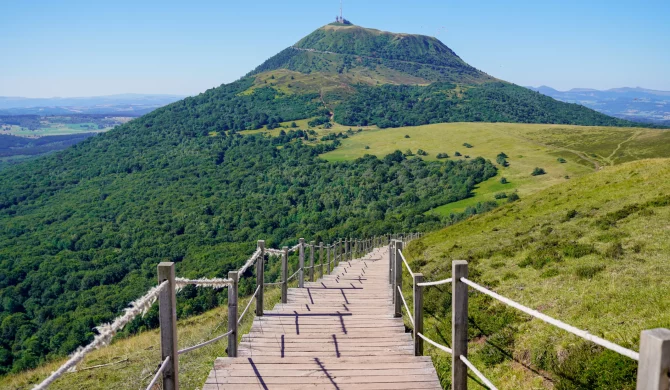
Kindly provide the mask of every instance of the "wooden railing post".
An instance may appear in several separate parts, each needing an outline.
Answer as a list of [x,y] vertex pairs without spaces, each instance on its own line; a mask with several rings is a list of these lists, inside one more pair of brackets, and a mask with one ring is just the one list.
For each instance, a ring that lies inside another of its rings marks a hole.
[[331,272],[331,249],[332,245],[329,245],[327,248],[327,271],[329,275]]
[[348,259],[348,249],[349,247],[348,242],[348,238],[346,238],[345,237],[343,245],[344,243],[343,250],[344,260]]
[[322,278],[324,275],[324,269],[323,267],[324,263],[324,259],[323,246],[324,246],[323,242],[320,242],[319,245],[319,252],[320,272],[320,277]]
[[237,357],[237,350],[238,328],[237,324],[238,318],[237,314],[238,288],[238,271],[230,271],[227,278],[232,279],[232,284],[228,289],[228,331],[231,332],[228,336],[228,357]]
[[413,303],[414,331],[413,329],[414,337],[414,348],[415,356],[423,356],[423,340],[417,333],[423,334],[423,287],[418,285],[418,284],[423,282],[423,275],[420,273],[415,273],[413,279]]
[[403,269],[402,260],[400,253],[403,247],[403,242],[399,240],[395,242],[395,254],[394,275],[395,277],[394,292],[396,296],[395,301],[395,308],[394,317],[402,317],[402,299],[400,295],[401,294],[399,290],[402,290],[402,273]]
[[636,390],[667,390],[670,386],[669,378],[670,362],[670,330],[661,328],[648,330],[641,331],[640,348],[640,357],[638,366]]
[[281,270],[282,277],[281,298],[281,302],[286,305],[287,301],[287,294],[288,262],[288,248],[289,247],[285,246],[281,249],[283,250]]
[[452,368],[452,386],[453,390],[467,390],[467,367],[464,362],[460,359],[461,355],[467,358],[468,352],[468,286],[459,279],[468,277],[468,265],[467,261],[461,260],[452,261]]
[[[388,251],[389,261],[389,284],[393,284],[393,277],[394,259],[394,255],[395,251],[394,244],[395,242],[392,240],[390,240],[388,245],[389,249]],[[393,300],[395,299],[395,294],[392,294]]]
[[258,240],[257,244],[261,252],[257,261],[256,266],[256,273],[257,285],[258,291],[256,297],[256,316],[263,316],[264,300],[263,293],[264,295],[264,274],[265,252],[265,244],[264,240]]
[[305,246],[305,242],[304,238],[300,238],[299,241],[299,258],[298,285],[299,289],[304,287],[304,273],[305,255],[304,250]]
[[159,293],[159,316],[161,351],[162,362],[169,356],[170,360],[162,374],[163,382],[163,388],[167,390],[178,390],[179,386],[178,373],[178,348],[177,344],[176,309],[175,272],[174,262],[161,262],[158,266],[158,284],[162,283],[167,280],[169,284]]
[[310,241],[310,267],[309,278],[310,282],[314,282],[314,259],[315,243],[314,241]]

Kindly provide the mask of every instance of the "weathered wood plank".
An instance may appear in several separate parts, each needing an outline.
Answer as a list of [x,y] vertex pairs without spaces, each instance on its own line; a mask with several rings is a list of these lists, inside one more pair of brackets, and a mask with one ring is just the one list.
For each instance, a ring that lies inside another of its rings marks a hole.
[[402,318],[394,318],[393,293],[388,282],[388,261],[387,248],[381,248],[361,259],[341,262],[332,272],[315,282],[305,282],[302,289],[291,288],[286,291],[286,303],[281,303],[254,320],[249,333],[243,336],[239,345],[238,358],[218,358],[203,388],[207,390],[236,389],[368,389],[372,390],[391,389],[441,389],[440,384],[430,357],[414,356],[414,346],[411,334],[407,333]]

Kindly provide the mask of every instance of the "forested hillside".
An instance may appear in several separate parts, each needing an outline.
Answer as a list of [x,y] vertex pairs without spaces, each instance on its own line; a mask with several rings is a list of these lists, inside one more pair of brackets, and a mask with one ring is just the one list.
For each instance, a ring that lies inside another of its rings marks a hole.
[[[384,158],[366,157],[350,163],[328,163],[317,156],[333,146],[303,146],[299,138],[305,135],[301,130],[280,138],[232,135],[205,136],[193,122],[178,123],[173,115],[188,106],[188,100],[156,112],[52,156],[10,168],[0,174],[0,302],[0,373],[33,367],[50,354],[64,355],[93,337],[93,327],[113,318],[133,299],[155,283],[155,265],[161,261],[176,261],[180,276],[222,276],[240,265],[261,237],[274,247],[293,242],[300,236],[323,241],[352,234],[365,235],[437,226],[438,218],[422,215],[427,209],[466,197],[476,184],[496,174],[493,164],[480,158],[465,162],[424,162],[418,159],[407,160],[399,151]],[[217,306],[225,296],[204,289],[189,291],[179,300],[179,313],[181,317]],[[129,326],[128,332],[157,324],[155,313]]]
[[[155,265],[161,261],[176,261],[180,276],[221,276],[240,265],[261,237],[275,248],[301,236],[323,241],[352,234],[359,236],[439,227],[438,217],[423,212],[468,196],[475,185],[497,174],[495,166],[479,157],[463,161],[425,162],[417,158],[408,159],[400,152],[378,157],[367,156],[352,162],[326,162],[317,156],[335,147],[339,140],[314,146],[302,145],[305,131],[291,131],[281,137],[267,138],[261,134],[241,136],[239,130],[277,127],[282,122],[318,117],[327,125],[334,110],[336,120],[349,125],[368,123],[383,127],[457,120],[621,125],[625,123],[573,105],[568,105],[494,79],[472,68],[435,38],[386,33],[367,29],[326,26],[271,60],[249,76],[164,107],[58,153],[6,169],[0,175],[0,373],[33,367],[50,355],[65,355],[93,337],[93,327],[109,320],[155,282]],[[211,291],[185,291],[178,308],[181,317],[216,306],[224,296]],[[156,324],[155,313],[127,327],[128,333]],[[406,87],[382,84],[414,84]]]

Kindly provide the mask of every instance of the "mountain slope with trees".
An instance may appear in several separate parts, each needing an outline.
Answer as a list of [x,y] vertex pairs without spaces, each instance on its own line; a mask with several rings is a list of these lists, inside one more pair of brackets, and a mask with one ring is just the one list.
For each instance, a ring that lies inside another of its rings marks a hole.
[[[65,355],[93,337],[93,327],[111,319],[155,282],[155,265],[161,261],[176,261],[180,276],[221,276],[240,265],[261,237],[274,248],[300,237],[324,241],[353,234],[360,236],[416,229],[429,230],[440,226],[438,217],[423,214],[429,209],[467,197],[477,184],[497,174],[492,162],[479,158],[457,162],[408,159],[399,151],[380,158],[367,156],[352,162],[328,163],[317,156],[338,146],[338,140],[314,146],[302,144],[307,134],[299,129],[271,139],[261,134],[242,136],[237,131],[277,126],[281,122],[323,116],[327,122],[332,109],[336,119],[354,126],[364,120],[382,127],[445,120],[487,120],[594,124],[612,118],[541,98],[538,94],[493,79],[469,66],[434,38],[385,33],[358,27],[344,28],[326,26],[296,44],[295,55],[282,54],[268,61],[259,72],[164,107],[61,152],[0,171],[0,373],[31,368],[50,357]],[[215,306],[226,298],[216,291],[185,290],[179,301],[178,314],[183,317]],[[127,327],[129,333],[157,325],[155,312]],[[344,54],[336,53],[352,42],[356,45]],[[369,98],[369,104],[351,104]],[[244,284],[241,292],[252,292]]]

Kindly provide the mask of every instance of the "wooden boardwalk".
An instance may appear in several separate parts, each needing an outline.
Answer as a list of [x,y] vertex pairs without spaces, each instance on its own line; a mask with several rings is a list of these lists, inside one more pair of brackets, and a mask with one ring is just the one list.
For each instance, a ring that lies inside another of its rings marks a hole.
[[332,273],[313,283],[306,282],[304,289],[292,288],[288,290],[288,304],[277,304],[274,309],[255,319],[249,334],[243,335],[236,358],[218,358],[202,390],[236,389],[441,389],[434,367],[429,356],[414,356],[413,344],[410,333],[406,333],[402,318],[393,318],[392,296],[389,281],[388,246],[376,250],[360,259],[341,263]]

